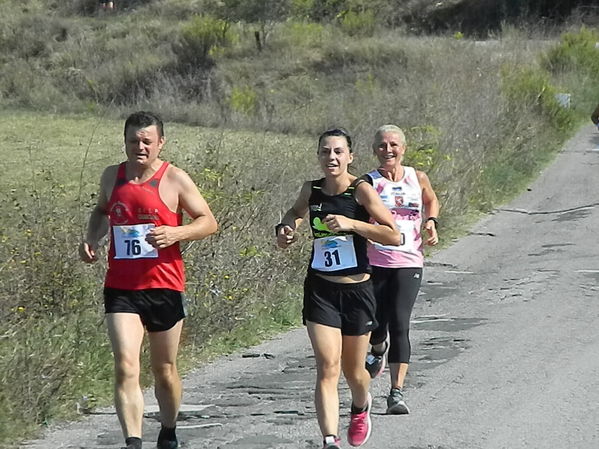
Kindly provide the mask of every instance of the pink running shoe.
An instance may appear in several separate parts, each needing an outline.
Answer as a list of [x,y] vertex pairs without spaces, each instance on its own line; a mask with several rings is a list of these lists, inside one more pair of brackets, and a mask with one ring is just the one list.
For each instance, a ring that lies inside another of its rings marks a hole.
[[330,435],[326,436],[323,442],[323,449],[340,449],[340,438]]
[[351,446],[358,447],[364,444],[368,439],[370,435],[372,426],[371,422],[370,413],[372,403],[372,399],[369,392],[367,407],[364,412],[350,414],[351,418],[348,430],[348,441]]

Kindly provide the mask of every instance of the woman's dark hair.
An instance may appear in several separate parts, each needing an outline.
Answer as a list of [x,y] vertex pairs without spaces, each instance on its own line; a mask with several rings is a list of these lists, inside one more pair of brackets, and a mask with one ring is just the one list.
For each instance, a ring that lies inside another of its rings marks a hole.
[[163,138],[164,134],[163,127],[163,123],[160,117],[156,114],[151,112],[143,111],[137,111],[139,112],[132,113],[126,120],[124,128],[124,133],[125,137],[129,127],[140,128],[145,128],[154,125],[156,125],[159,137]]
[[348,131],[343,128],[333,128],[323,132],[319,137],[318,142],[318,147],[320,147],[322,140],[327,137],[332,136],[340,136],[345,137],[347,142],[350,153],[352,152],[352,142],[351,137],[348,132]]

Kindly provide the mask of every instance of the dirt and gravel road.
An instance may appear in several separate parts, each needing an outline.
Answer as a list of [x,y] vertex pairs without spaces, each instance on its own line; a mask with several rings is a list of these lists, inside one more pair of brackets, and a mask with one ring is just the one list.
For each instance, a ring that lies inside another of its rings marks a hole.
[[[406,393],[412,412],[409,416],[384,416],[388,386],[387,374],[373,382],[373,435],[364,448],[449,449],[538,449],[562,447],[585,449],[599,447],[599,257],[599,133],[591,126],[583,128],[524,195],[479,222],[469,235],[429,259],[422,290],[413,315],[413,357]],[[184,406],[179,424],[179,435],[187,449],[321,448],[312,401],[314,363],[304,329],[297,329],[249,350],[223,358],[190,374],[185,381]],[[115,415],[109,410],[88,416],[81,422],[49,432],[43,439],[26,443],[21,448],[36,449],[82,448],[91,449],[115,449],[123,444]],[[150,391],[145,422],[146,447],[153,447],[158,427]],[[342,432],[344,449],[349,403],[348,388],[342,383]]]

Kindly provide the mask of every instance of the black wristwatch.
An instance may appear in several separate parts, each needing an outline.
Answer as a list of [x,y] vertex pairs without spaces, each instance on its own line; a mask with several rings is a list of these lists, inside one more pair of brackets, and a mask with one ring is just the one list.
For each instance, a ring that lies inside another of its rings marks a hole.
[[435,223],[435,227],[438,227],[438,219],[435,217],[428,217],[425,221],[425,223],[429,221],[433,221]]

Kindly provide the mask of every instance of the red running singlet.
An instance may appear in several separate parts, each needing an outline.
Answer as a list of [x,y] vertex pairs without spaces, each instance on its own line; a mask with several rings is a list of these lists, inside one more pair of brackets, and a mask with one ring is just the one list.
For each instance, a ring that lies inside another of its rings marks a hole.
[[182,214],[171,211],[159,196],[159,184],[169,164],[165,161],[157,172],[148,180],[141,184],[134,184],[126,179],[126,163],[120,164],[112,193],[108,203],[108,213],[111,235],[111,240],[108,258],[108,268],[105,280],[106,287],[130,290],[138,290],[156,288],[164,288],[179,291],[184,291],[185,278],[183,262],[178,242],[164,249],[155,249],[145,241],[145,236],[152,227],[161,225],[178,226],[182,224]]

